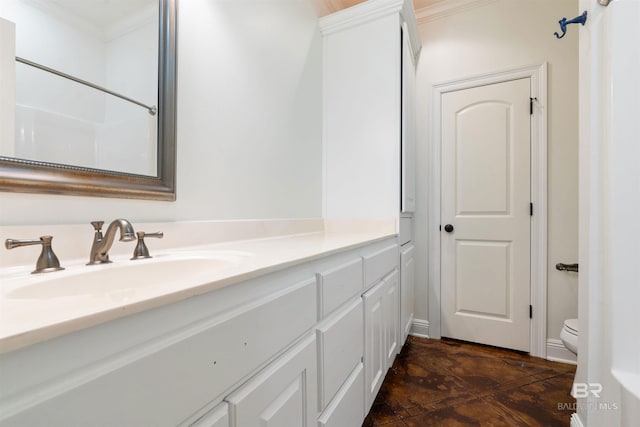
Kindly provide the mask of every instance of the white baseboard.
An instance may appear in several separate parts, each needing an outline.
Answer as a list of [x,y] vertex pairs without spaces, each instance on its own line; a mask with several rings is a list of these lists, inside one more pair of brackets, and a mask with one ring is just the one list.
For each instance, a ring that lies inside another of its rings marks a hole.
[[547,339],[546,348],[547,360],[561,362],[570,364],[577,365],[577,356],[567,349],[564,345],[561,340],[557,339]]
[[418,319],[414,318],[412,324],[409,334],[413,336],[424,338],[429,338],[429,321],[427,320]]
[[[555,339],[547,339],[546,348],[547,360],[577,365],[577,356],[567,349],[564,345],[561,340]],[[424,338],[429,338],[429,320],[417,319],[414,318],[412,324],[409,335]]]
[[570,427],[584,427],[584,425],[581,420],[578,414],[576,413],[571,414]]

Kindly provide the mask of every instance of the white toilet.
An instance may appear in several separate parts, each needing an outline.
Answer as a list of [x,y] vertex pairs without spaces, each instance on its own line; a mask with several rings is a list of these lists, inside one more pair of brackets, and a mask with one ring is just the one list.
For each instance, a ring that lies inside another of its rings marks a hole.
[[567,349],[573,353],[577,355],[578,341],[578,319],[568,319],[564,321],[564,324],[560,334],[560,338]]

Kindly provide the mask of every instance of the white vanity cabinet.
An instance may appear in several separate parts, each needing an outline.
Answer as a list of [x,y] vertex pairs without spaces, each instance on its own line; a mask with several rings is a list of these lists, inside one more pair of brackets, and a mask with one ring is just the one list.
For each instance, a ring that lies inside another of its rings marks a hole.
[[23,426],[177,425],[188,416],[234,388],[238,382],[249,377],[316,324],[316,279],[307,273],[281,274],[239,284],[189,300],[120,320],[1,356],[0,371],[3,383],[0,404],[6,419],[1,419],[0,425]]
[[[0,355],[0,426],[149,426],[238,427],[261,426],[349,426],[361,424],[366,414],[365,373],[372,362],[381,365],[380,382],[390,363],[387,357],[391,351],[390,315],[389,300],[399,295],[390,288],[397,287],[398,247],[393,236],[385,239],[310,260],[191,298],[125,317]],[[366,309],[372,291],[381,298],[380,323],[370,322]],[[365,344],[373,330],[380,334],[380,355],[377,361],[366,355]]]

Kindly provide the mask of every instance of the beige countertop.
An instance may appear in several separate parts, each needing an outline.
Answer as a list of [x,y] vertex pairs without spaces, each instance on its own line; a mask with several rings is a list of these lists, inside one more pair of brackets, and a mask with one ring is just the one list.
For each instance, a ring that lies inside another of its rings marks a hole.
[[[112,264],[86,266],[86,259],[77,259],[66,264],[64,271],[44,274],[31,275],[32,266],[5,268],[0,272],[0,354],[129,315],[176,302],[305,262],[391,237],[397,235],[387,227],[379,227],[375,230],[348,231],[343,227],[334,227],[328,230],[282,236],[223,242],[155,251],[152,259],[129,261],[130,255],[118,254],[112,256]],[[108,285],[115,281],[119,283],[114,289]],[[151,272],[158,277],[148,277],[147,272]]]

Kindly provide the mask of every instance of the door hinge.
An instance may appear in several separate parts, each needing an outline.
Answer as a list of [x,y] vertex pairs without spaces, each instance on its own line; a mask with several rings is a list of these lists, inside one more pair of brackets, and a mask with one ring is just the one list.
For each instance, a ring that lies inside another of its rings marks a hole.
[[537,101],[537,97],[530,97],[530,115],[533,115],[533,106],[534,100]]
[[533,203],[530,203],[530,216],[533,216]]
[[529,318],[532,319],[532,305],[529,305]]

